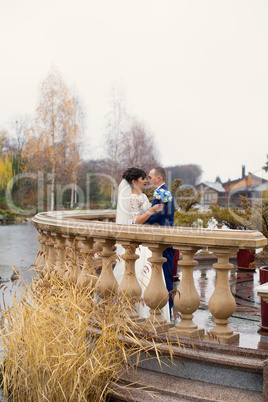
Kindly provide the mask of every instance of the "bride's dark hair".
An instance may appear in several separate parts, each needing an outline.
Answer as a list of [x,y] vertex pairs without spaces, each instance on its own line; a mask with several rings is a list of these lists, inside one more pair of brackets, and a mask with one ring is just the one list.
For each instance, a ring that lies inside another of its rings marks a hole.
[[146,172],[142,169],[134,167],[129,167],[131,168],[126,169],[123,174],[122,177],[123,179],[127,180],[130,185],[132,185],[132,180],[138,180],[141,176],[143,180],[144,179],[146,178]]

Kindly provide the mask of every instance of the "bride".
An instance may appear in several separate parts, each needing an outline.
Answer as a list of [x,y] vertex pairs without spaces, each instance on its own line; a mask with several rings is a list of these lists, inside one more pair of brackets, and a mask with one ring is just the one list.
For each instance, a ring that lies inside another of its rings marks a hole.
[[[119,186],[118,198],[116,216],[116,223],[125,224],[141,224],[146,222],[149,217],[155,213],[160,212],[163,208],[163,204],[157,204],[152,207],[146,195],[142,192],[146,185],[146,173],[141,169],[134,167],[129,168],[123,173],[122,180]],[[135,267],[136,277],[142,290],[141,298],[142,298],[145,290],[149,283],[151,275],[151,265],[147,260],[152,254],[148,248],[140,245],[135,252],[140,257],[136,262]],[[114,275],[119,285],[124,277],[125,262],[121,257],[114,269]],[[148,318],[150,314],[149,307],[142,302],[136,303],[136,310],[141,317]],[[162,308],[162,313],[167,322],[170,322],[170,317],[168,303]],[[117,254],[121,256],[124,252],[124,248],[119,244],[117,244]]]

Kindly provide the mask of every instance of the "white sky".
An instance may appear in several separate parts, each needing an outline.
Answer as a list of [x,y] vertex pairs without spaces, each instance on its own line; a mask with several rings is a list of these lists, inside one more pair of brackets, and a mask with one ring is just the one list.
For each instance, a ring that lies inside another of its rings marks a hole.
[[53,64],[57,67],[69,87],[74,88],[84,101],[88,118],[87,132],[88,144],[95,147],[100,145],[105,123],[105,116],[109,109],[111,88],[115,82],[120,83],[126,92],[128,111],[140,118],[155,136],[163,165],[196,163],[204,170],[202,180],[214,181],[218,174],[223,181],[240,177],[242,164],[246,164],[246,170],[267,178],[260,168],[265,164],[268,151],[268,0],[38,0],[0,0],[0,92],[0,126],[4,126],[17,115],[34,113],[38,97],[38,86],[47,75]]

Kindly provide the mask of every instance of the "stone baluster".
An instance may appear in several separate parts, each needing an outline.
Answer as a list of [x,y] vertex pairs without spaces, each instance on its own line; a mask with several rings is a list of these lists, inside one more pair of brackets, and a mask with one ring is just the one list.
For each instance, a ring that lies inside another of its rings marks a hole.
[[67,269],[66,266],[66,250],[67,246],[66,239],[67,238],[62,235],[63,234],[55,233],[55,243],[54,247],[56,251],[57,256],[55,269],[59,275],[59,276],[63,278]]
[[64,280],[68,280],[70,278],[76,278],[76,257],[75,252],[76,254],[74,242],[75,236],[76,235],[70,234],[62,234],[62,237],[66,239],[66,244],[65,242],[66,247],[65,250],[66,254],[65,258],[66,262],[65,270],[63,278]]
[[181,282],[177,292],[174,299],[174,305],[176,309],[180,312],[181,321],[168,331],[172,334],[175,333],[179,336],[193,338],[198,337],[202,337],[204,334],[204,329],[198,329],[198,325],[193,322],[193,313],[198,309],[200,302],[200,297],[194,285],[193,270],[196,265],[199,263],[193,259],[194,255],[199,248],[188,246],[180,246],[180,251],[182,251],[183,258],[179,262],[179,264],[182,268],[182,273]]
[[46,243],[48,239],[48,237],[42,230],[38,229],[39,233],[40,234],[36,237],[39,241],[39,250],[36,258],[34,264],[36,268],[36,270],[40,273],[44,270],[46,262]]
[[42,238],[42,235],[40,234],[40,230],[38,230],[39,232],[39,236],[38,234],[37,239],[39,242],[39,249],[34,261],[33,265],[36,266],[37,266],[40,258],[41,258],[43,245],[41,242]]
[[86,238],[85,236],[76,236],[75,238],[75,242],[73,242],[72,246],[69,251],[70,253],[70,257],[72,260],[72,276],[75,281],[78,279],[82,271],[82,267],[83,263],[81,254],[81,250],[84,246],[83,241],[87,239]]
[[100,254],[102,261],[102,268],[101,273],[97,281],[96,286],[96,292],[99,297],[103,299],[106,299],[112,295],[116,294],[118,291],[118,285],[113,273],[113,267],[112,269],[113,261],[113,256],[115,256],[115,239],[96,239],[96,242],[102,244],[102,250]]
[[79,240],[79,250],[80,258],[81,272],[77,280],[78,285],[86,287],[89,286],[94,288],[97,280],[97,276],[95,272],[95,268],[94,253],[93,244],[94,246],[93,238],[89,238],[85,236],[80,236],[76,238]]
[[46,255],[45,253],[46,264],[44,270],[48,271],[46,272],[52,272],[50,271],[54,269],[56,262],[56,255],[54,247],[55,243],[53,237],[53,235],[56,233],[45,231],[44,230],[44,234],[47,236],[47,240],[45,244],[46,246]]
[[[84,255],[85,253],[88,249],[88,237],[86,236],[78,235],[80,236],[76,236],[75,240],[76,240],[75,250],[76,250],[78,262],[80,270],[81,271],[82,271],[84,260]],[[93,240],[91,238],[91,244],[93,244]]]
[[138,245],[132,243],[128,241],[122,241],[121,244],[125,249],[125,253],[121,255],[125,263],[125,269],[123,278],[119,286],[118,294],[126,297],[131,306],[132,307],[126,308],[126,312],[129,318],[133,321],[137,322],[137,321],[141,322],[145,320],[141,318],[140,319],[135,307],[135,303],[139,300],[141,296],[142,290],[140,286],[136,277],[135,268],[135,263],[139,256],[135,252]]
[[146,304],[150,309],[150,316],[146,320],[144,324],[141,324],[141,327],[146,330],[151,331],[158,333],[167,331],[170,328],[171,324],[167,323],[164,317],[163,317],[161,309],[167,304],[169,299],[169,295],[167,289],[163,280],[162,267],[163,263],[167,260],[162,256],[162,252],[166,249],[166,245],[162,245],[155,243],[157,244],[142,244],[148,247],[152,253],[152,257],[148,258],[148,260],[151,264],[152,271],[150,281],[146,289],[145,289],[143,298]]
[[216,270],[217,277],[215,289],[210,299],[208,304],[210,312],[215,318],[215,326],[208,333],[213,338],[222,343],[229,343],[239,341],[239,334],[235,334],[232,329],[228,326],[229,318],[234,312],[236,308],[236,302],[232,294],[230,289],[228,275],[229,277],[229,270],[233,268],[233,264],[228,261],[231,255],[237,252],[237,250],[232,248],[210,248],[210,252],[211,250],[217,258],[217,263],[213,264],[213,266]]
[[[94,258],[94,264],[96,267],[96,271],[100,271],[102,266],[102,262],[101,251],[103,250],[103,246],[102,245],[99,241],[95,239],[93,245],[93,250],[95,251]],[[116,246],[114,246],[113,249],[116,249]]]

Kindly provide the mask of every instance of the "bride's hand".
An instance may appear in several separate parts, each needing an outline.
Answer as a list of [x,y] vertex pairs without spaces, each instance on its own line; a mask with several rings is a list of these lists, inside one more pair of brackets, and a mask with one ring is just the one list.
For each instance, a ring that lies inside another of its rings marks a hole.
[[161,212],[163,210],[164,204],[160,203],[155,205],[152,207],[152,210],[155,212]]

